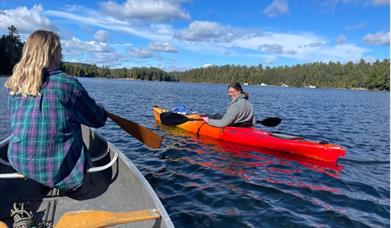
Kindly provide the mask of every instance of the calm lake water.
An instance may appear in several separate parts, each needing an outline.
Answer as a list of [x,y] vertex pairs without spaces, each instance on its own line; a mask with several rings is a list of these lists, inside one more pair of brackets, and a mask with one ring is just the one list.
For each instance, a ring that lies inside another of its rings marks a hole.
[[[177,227],[356,227],[390,227],[390,221],[390,181],[390,107],[389,92],[356,91],[335,89],[314,89],[244,86],[245,90],[250,93],[250,100],[253,104],[258,119],[273,116],[283,118],[282,123],[278,127],[265,129],[298,135],[317,140],[323,139],[347,148],[346,156],[338,161],[337,165],[326,165],[273,153],[257,151],[253,149],[230,144],[214,142],[207,139],[200,139],[181,131],[155,124],[152,111],[152,105],[171,108],[181,103],[197,111],[205,113],[224,113],[229,100],[226,94],[226,84],[202,84],[93,79],[79,79],[91,95],[109,111],[139,123],[158,132],[164,139],[161,149],[151,151],[110,121],[98,131],[119,148],[130,158],[146,177],[160,198]],[[5,78],[0,78],[0,139],[6,138],[10,132],[6,99],[7,94],[3,86]]]

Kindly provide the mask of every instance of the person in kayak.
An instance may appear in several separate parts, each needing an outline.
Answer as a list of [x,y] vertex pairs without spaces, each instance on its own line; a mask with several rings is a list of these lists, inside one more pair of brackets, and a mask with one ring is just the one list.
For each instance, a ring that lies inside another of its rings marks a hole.
[[8,103],[11,113],[11,135],[7,152],[9,161],[12,167],[25,176],[49,187],[56,187],[66,191],[76,190],[82,183],[84,174],[91,164],[91,160],[85,148],[82,137],[81,124],[96,128],[103,126],[107,118],[105,110],[101,107],[90,97],[85,89],[75,77],[71,77],[59,70],[62,57],[60,39],[58,35],[50,31],[38,30],[30,35],[24,45],[21,60],[14,66],[13,73],[3,86],[9,89]]
[[228,106],[227,111],[221,119],[216,119],[207,117],[203,117],[203,120],[212,126],[219,127],[233,126],[240,127],[249,127],[254,125],[256,120],[255,121],[255,116],[252,104],[248,100],[249,96],[248,93],[244,92],[239,82],[234,82],[228,85],[228,94],[231,98],[231,102]]

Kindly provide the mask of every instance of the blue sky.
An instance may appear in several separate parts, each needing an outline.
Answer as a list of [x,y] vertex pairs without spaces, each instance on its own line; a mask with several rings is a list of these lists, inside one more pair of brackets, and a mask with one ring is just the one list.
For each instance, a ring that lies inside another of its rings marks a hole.
[[8,34],[7,28],[12,24],[16,26],[23,41],[33,30],[42,29],[56,31],[61,37],[65,61],[89,63],[114,68],[120,67],[153,66],[169,71],[177,70],[181,71],[211,65],[223,65],[227,64],[277,66],[319,62],[339,61],[343,63],[350,61],[356,62],[362,59],[371,62],[380,59],[389,58],[390,31],[389,0],[244,0],[240,1],[204,0],[134,0],[121,1],[117,0],[90,1],[84,0],[72,1],[58,0],[54,1],[0,0],[0,34]]

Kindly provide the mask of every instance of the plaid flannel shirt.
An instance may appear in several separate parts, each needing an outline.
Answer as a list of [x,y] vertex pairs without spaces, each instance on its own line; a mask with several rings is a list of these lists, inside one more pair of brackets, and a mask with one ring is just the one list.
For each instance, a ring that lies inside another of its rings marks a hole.
[[20,173],[38,182],[50,187],[55,187],[66,190],[73,189],[82,184],[84,174],[90,163],[89,155],[84,152],[81,129],[81,124],[96,128],[101,127],[105,124],[107,117],[104,109],[97,105],[77,79],[69,76],[58,70],[49,72],[45,72],[43,82],[39,96],[33,96],[9,95],[8,103],[11,111],[11,126],[12,134],[10,140],[8,151],[8,157],[11,165]]

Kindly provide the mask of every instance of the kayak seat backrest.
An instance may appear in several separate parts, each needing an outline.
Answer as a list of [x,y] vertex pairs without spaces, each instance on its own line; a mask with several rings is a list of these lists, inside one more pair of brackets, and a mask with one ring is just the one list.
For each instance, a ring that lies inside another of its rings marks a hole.
[[187,114],[192,113],[192,110],[184,105],[182,104],[180,104],[178,105],[170,110],[170,111],[175,113],[184,114],[184,115]]

